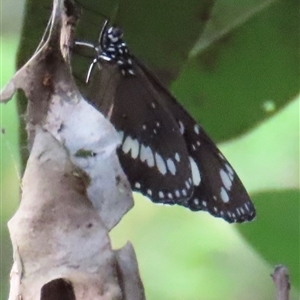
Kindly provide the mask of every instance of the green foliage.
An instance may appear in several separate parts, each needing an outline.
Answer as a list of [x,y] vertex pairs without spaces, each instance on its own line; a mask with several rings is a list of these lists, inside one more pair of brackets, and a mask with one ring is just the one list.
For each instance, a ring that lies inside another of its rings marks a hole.
[[[8,291],[9,274],[12,263],[12,249],[6,224],[8,220],[12,215],[16,209],[19,197],[20,188],[18,174],[19,159],[18,138],[18,118],[16,112],[16,104],[14,100],[4,105],[0,103],[0,125],[1,129],[0,138],[0,213],[1,216],[0,221],[0,253],[1,257],[0,266],[0,299],[3,300],[7,299]],[[6,84],[13,72],[14,66],[13,62],[15,57],[17,44],[17,38],[12,38],[0,37],[3,43],[1,49],[2,58],[1,61],[1,71],[0,82],[1,88]]]
[[267,261],[272,265],[285,264],[289,269],[291,277],[291,283],[299,288],[299,273],[300,259],[299,255],[300,251],[299,239],[300,231],[299,215],[300,207],[300,190],[282,190],[280,191],[275,191],[263,192],[253,195],[253,199],[257,210],[257,219],[247,226],[239,227],[239,230],[262,256]]

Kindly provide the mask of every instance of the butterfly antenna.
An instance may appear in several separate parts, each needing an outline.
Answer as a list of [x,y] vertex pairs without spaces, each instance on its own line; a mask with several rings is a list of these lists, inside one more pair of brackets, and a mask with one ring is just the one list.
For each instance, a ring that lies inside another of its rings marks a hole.
[[100,32],[98,40],[100,47],[101,47],[103,43],[103,39],[104,33],[107,29],[109,21],[109,19],[106,19],[104,23]]

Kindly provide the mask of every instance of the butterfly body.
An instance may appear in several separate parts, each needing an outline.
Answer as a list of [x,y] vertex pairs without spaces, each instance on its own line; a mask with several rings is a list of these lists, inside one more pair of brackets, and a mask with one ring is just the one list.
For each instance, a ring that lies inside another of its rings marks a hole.
[[[140,192],[149,197],[152,201],[167,204],[179,204],[194,211],[203,210],[208,212],[217,217],[221,217],[229,222],[241,222],[253,220],[255,213],[255,209],[242,183],[231,166],[212,141],[204,131],[149,70],[132,55],[123,39],[123,32],[117,27],[107,27],[105,23],[97,45],[88,44],[95,49],[97,54],[90,67],[87,77],[87,82],[91,86],[90,101],[107,116],[120,134],[122,141],[118,154],[121,164],[131,184],[132,189]],[[92,75],[93,69],[98,64],[100,77]],[[103,110],[103,103],[107,104]]]

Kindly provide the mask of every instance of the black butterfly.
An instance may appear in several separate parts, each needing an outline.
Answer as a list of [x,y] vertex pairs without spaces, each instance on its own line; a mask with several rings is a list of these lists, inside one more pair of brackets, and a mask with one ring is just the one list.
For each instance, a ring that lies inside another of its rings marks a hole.
[[[194,211],[202,210],[207,211],[215,217],[221,217],[229,222],[242,222],[252,220],[255,216],[255,210],[243,185],[234,170],[202,128],[192,118],[153,74],[130,53],[126,44],[123,39],[123,33],[118,27],[108,27],[106,21],[96,45],[83,42],[76,42],[77,45],[86,46],[92,48],[96,51],[96,56],[90,66],[86,80],[89,86],[88,99],[109,118],[121,136],[122,143],[118,150],[118,155],[122,166],[131,184],[133,190],[138,191],[152,199],[153,202],[168,204],[178,204],[186,207]],[[93,72],[95,66],[99,66],[97,72]]]

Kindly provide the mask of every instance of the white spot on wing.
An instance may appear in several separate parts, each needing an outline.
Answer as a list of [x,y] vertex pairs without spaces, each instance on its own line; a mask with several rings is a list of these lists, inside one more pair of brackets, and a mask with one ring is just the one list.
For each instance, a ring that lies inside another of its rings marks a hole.
[[185,129],[183,123],[180,121],[178,121],[179,125],[180,132],[183,136]]
[[157,153],[155,153],[155,157],[156,165],[158,169],[162,175],[165,175],[167,171],[166,165],[162,157]]
[[139,144],[137,140],[135,139],[133,139],[129,136],[127,136],[122,146],[122,149],[125,154],[129,153],[129,151],[131,151],[131,155],[134,159],[138,157],[139,151]]
[[175,153],[175,157],[176,161],[180,162],[180,155],[177,153]]
[[176,197],[180,198],[178,197],[180,197],[180,193],[179,190],[175,190],[175,193]]
[[222,187],[221,189],[220,196],[222,200],[224,203],[228,203],[229,202],[229,198],[228,194],[224,188]]
[[166,161],[168,169],[172,175],[175,175],[176,173],[176,167],[172,159],[168,158],[170,159],[166,159],[168,160]]
[[201,180],[200,172],[199,171],[198,167],[196,163],[192,157],[189,157],[192,173],[192,177],[194,185],[197,186],[200,184]]
[[124,141],[122,147],[122,151],[126,154],[130,151],[132,142],[132,138],[129,136],[127,136]]
[[135,183],[135,188],[140,189],[141,188],[141,184],[138,182]]
[[158,194],[160,198],[164,198],[164,193],[161,191],[160,190]]
[[229,173],[231,173],[233,176],[234,172],[232,168],[231,168],[229,164],[225,164],[225,166]]
[[198,135],[199,133],[199,126],[197,125],[195,125],[194,128],[195,133]]
[[194,204],[198,206],[199,204],[200,203],[198,198],[194,198],[193,200]]
[[227,173],[222,169],[220,171],[220,176],[223,183],[225,187],[228,191],[231,189],[232,185],[232,181]]
[[152,196],[152,192],[149,188],[147,191],[147,194],[150,196]]
[[227,168],[229,178],[230,178],[232,181],[234,177],[234,173],[233,169],[229,166],[230,165],[226,163],[225,166],[226,170]]
[[136,159],[138,157],[139,153],[139,144],[137,140],[135,139],[133,139],[133,141],[131,149],[131,154],[132,158]]
[[224,160],[225,160],[225,157],[219,152],[218,154],[221,159]]
[[185,186],[186,184],[187,189],[191,189],[189,188],[191,187],[189,181],[185,181]]
[[140,155],[140,159],[142,162],[146,162],[149,167],[153,167],[155,165],[154,161],[154,157],[152,151],[148,145],[147,147],[142,144],[141,146]]

